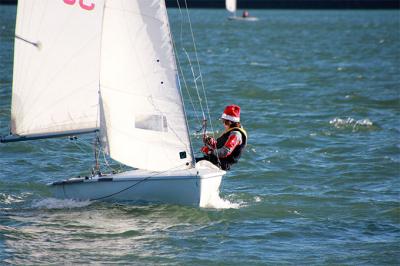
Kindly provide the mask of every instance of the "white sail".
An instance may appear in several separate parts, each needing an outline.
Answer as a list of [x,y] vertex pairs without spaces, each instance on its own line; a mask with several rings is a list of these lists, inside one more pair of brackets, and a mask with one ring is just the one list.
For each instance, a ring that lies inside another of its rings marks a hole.
[[106,2],[104,13],[101,55],[100,87],[101,93],[101,128],[102,141],[104,148],[113,159],[130,166],[142,169],[159,171],[190,168],[192,160],[192,154],[184,110],[177,80],[177,70],[164,0],[112,0]]
[[28,0],[19,0],[18,3],[14,53],[14,69],[12,99],[11,130],[13,134],[21,135],[44,134],[56,132],[75,131],[97,128],[98,112],[99,62],[101,28],[104,0],[42,0],[38,1]]
[[233,12],[232,13],[236,11],[237,7],[236,6],[236,0],[226,0],[225,2],[226,6],[226,8],[229,12]]

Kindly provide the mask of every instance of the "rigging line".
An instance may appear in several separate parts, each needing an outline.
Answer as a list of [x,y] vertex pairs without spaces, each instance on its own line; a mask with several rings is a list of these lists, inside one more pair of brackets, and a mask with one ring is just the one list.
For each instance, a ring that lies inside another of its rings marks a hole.
[[181,20],[180,21],[180,42],[183,47],[183,16],[180,5],[179,0],[177,0],[178,9],[180,13]]
[[[169,32],[174,53],[174,58],[176,59],[175,63],[179,69],[181,73],[182,79],[184,83],[189,99],[194,111],[196,119],[200,122],[198,115],[195,110],[193,99],[190,93],[184,74],[179,58],[177,51],[176,45],[172,34],[172,32],[169,28]],[[185,104],[183,97],[181,82],[179,77],[179,73],[176,73],[176,78],[178,83],[181,101],[182,101],[183,109],[185,115],[186,131],[187,137],[189,141],[191,157],[191,163],[194,167],[196,163],[195,160],[193,144],[192,144],[190,131]],[[182,29],[183,25],[182,14],[181,16],[181,36],[182,34]],[[165,15],[168,20],[168,15],[166,9],[165,10]],[[178,1],[178,7],[179,5],[179,0]]]
[[94,147],[95,165],[95,167],[91,170],[94,171],[94,169],[97,173],[101,173],[99,161],[100,151],[100,140],[98,132],[96,132],[94,143],[93,142]]
[[[196,89],[199,99],[199,101],[201,108],[203,116],[203,138],[205,137],[207,128],[207,121],[205,117],[203,108],[201,98],[198,91],[197,84],[197,80],[199,77],[202,88],[204,97],[207,110],[208,118],[210,123],[211,129],[213,133],[213,137],[215,137],[214,130],[210,114],[207,97],[203,80],[201,71],[200,64],[198,57],[197,49],[196,45],[193,31],[190,17],[186,0],[184,0],[185,2],[186,11],[189,24],[189,28],[191,33],[193,46],[197,63],[198,68],[199,76],[198,78],[195,77],[194,71],[188,54],[184,48],[184,51],[189,61],[193,76]],[[218,164],[221,165],[221,164],[220,160],[218,156],[216,156],[218,160]]]
[[[104,153],[103,154],[103,157],[106,164],[111,170],[118,172],[118,171],[111,167],[106,157],[106,153],[103,147],[101,145],[100,147],[100,152]],[[123,167],[124,165],[118,162],[119,171],[123,171],[124,170]]]
[[[192,144],[189,130],[189,126],[187,116],[185,102],[183,98],[182,87],[181,89],[181,84],[178,72],[176,68],[177,66],[177,59],[176,61],[177,56],[176,56],[174,39],[170,28],[169,26],[167,32],[168,31],[171,43],[173,56],[175,65],[175,68],[176,82],[174,83],[178,83],[179,93],[184,115],[184,117],[186,128],[185,133],[186,131],[187,138],[189,142],[189,148],[185,145],[188,150],[190,151],[191,159],[191,163],[194,168],[195,165],[195,158],[193,152],[193,148]],[[164,6],[164,13],[165,19],[169,25],[169,20],[167,12],[166,6]],[[192,104],[193,102],[189,93]],[[184,80],[184,76],[182,76],[183,78]],[[182,68],[179,69],[182,70]]]
[[[191,62],[190,58],[186,50],[183,46],[183,14],[180,5],[179,0],[177,0],[177,2],[179,10],[181,17],[181,26],[180,37],[180,41],[182,48],[182,50],[186,53],[190,67],[192,72],[195,85],[199,101],[200,106],[202,111],[203,119],[204,121],[205,117],[203,107],[201,103],[201,98],[199,95],[197,83],[196,84],[197,78],[196,79],[195,76],[193,66]],[[196,115],[197,115],[196,109],[195,108],[193,104],[193,108]],[[200,123],[202,122],[198,121],[200,125]],[[186,4],[186,8],[187,10],[187,6]],[[190,24],[190,19],[189,22]]]
[[205,90],[205,88],[202,76],[201,69],[198,56],[197,48],[194,36],[194,33],[192,27],[191,19],[189,13],[187,5],[187,1],[185,0],[184,0],[185,2],[187,16],[189,24],[189,28],[191,33],[192,41],[195,54],[200,79],[203,90]]
[[198,90],[197,82],[195,76],[194,70],[188,53],[187,52],[185,48],[183,48],[183,50],[186,56],[189,63],[192,74],[194,81],[194,83],[197,94],[199,101],[200,106],[203,118],[204,121],[206,119],[204,111],[202,104],[202,99],[199,93],[199,88]]
[[200,79],[202,87],[206,105],[208,116],[208,117],[212,131],[214,131],[213,127],[209,110],[207,98],[204,85],[203,79],[202,77],[200,65],[198,57],[197,48],[195,43],[194,34],[192,28],[191,21],[187,5],[187,0],[183,0],[185,1],[186,11],[189,23],[189,27],[191,32],[192,39],[195,55],[198,67],[198,70],[200,75]]
[[93,201],[96,200],[100,200],[104,199],[109,198],[123,192],[132,188],[138,185],[143,182],[148,180],[151,178],[164,173],[178,168],[178,167],[182,167],[184,165],[181,165],[167,170],[165,171],[159,172],[153,175],[148,176],[143,179],[138,181],[135,183],[121,190],[105,196],[92,199],[89,200]]
[[[103,159],[106,166],[114,172],[118,172],[118,170],[112,167],[106,157],[106,153],[103,147],[101,146],[103,145],[99,145],[99,153],[102,153],[103,155]],[[119,171],[123,171],[122,164],[120,163],[118,163]]]
[[[178,56],[176,56],[177,62],[177,67],[178,67],[181,74],[184,85],[189,98],[190,102],[195,114],[196,118],[199,124],[200,123],[201,123],[197,112],[196,111],[193,99],[188,87],[183,71],[183,69],[180,60]],[[178,55],[177,50],[177,48],[173,38],[171,38],[172,40],[173,47],[176,55]]]
[[[95,148],[99,150],[99,154],[101,152],[103,154],[103,158],[106,166],[110,169],[115,172],[117,172],[116,169],[112,168],[109,163],[105,156],[105,153],[103,148],[101,147],[97,148]],[[86,145],[89,146],[92,144],[88,142],[90,141],[86,141],[86,143],[84,140],[76,139],[76,141]],[[87,152],[89,151],[84,151],[79,145],[74,142],[74,143],[81,151],[86,153]],[[120,165],[120,169],[122,169],[121,167]]]
[[[84,144],[88,146],[88,147],[92,145],[92,144],[88,142],[90,141],[85,142],[85,141],[79,139],[75,139],[76,141],[82,143],[80,144]],[[84,151],[79,145],[75,143],[75,141],[73,142],[82,152],[87,153],[88,153],[88,151]],[[95,149],[98,149],[96,146]],[[99,152],[101,151],[99,148]]]
[[110,166],[110,165],[107,159],[106,158],[106,152],[105,154],[104,149],[100,148],[99,151],[100,149],[99,153],[100,151],[103,155],[103,159],[105,163],[106,166],[110,169],[112,170],[110,171],[117,172],[117,170]]

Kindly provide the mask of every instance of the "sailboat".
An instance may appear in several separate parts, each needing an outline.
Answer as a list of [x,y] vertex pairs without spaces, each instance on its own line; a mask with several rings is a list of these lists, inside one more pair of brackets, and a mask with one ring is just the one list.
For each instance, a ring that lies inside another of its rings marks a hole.
[[246,15],[245,16],[246,12],[245,10],[242,16],[238,16],[236,15],[237,7],[237,0],[225,0],[225,4],[226,10],[230,12],[233,16],[228,17],[229,20],[248,21],[258,21],[258,18],[256,17]]
[[207,161],[195,162],[181,89],[166,8],[164,0],[61,0],[41,1],[19,0],[16,20],[10,135],[1,137],[2,143],[88,134],[92,134],[107,155],[116,161],[134,169],[119,173],[101,174],[97,167],[91,176],[71,178],[47,184],[54,196],[61,199],[151,202],[190,205],[206,207],[218,193],[224,171]]

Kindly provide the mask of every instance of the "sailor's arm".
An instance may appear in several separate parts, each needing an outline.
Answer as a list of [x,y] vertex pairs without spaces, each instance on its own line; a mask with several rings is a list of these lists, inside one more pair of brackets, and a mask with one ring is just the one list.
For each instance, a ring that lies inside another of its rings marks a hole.
[[242,136],[240,132],[236,131],[231,131],[231,132],[227,140],[222,148],[213,150],[213,152],[212,153],[219,158],[224,158],[230,155],[236,147],[242,143]]

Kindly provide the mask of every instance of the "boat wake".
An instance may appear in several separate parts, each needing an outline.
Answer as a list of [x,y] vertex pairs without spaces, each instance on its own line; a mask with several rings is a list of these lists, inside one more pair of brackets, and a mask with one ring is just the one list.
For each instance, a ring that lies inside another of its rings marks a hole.
[[238,209],[244,206],[245,205],[244,203],[240,203],[232,202],[227,199],[222,198],[218,195],[214,195],[208,202],[203,205],[199,206],[202,208],[219,209]]
[[46,199],[44,199],[38,200],[33,202],[32,205],[33,208],[46,209],[65,209],[80,208],[88,206],[94,202],[89,200],[85,201],[80,201],[69,199],[44,198]]
[[[37,200],[32,203],[32,207],[36,209],[69,209],[80,208],[88,206],[96,201],[81,201],[69,199],[46,198],[44,199]],[[210,201],[199,207],[203,208],[218,209],[238,209],[244,206],[244,203],[240,203],[232,202],[227,199],[222,198],[217,195],[210,199]]]

